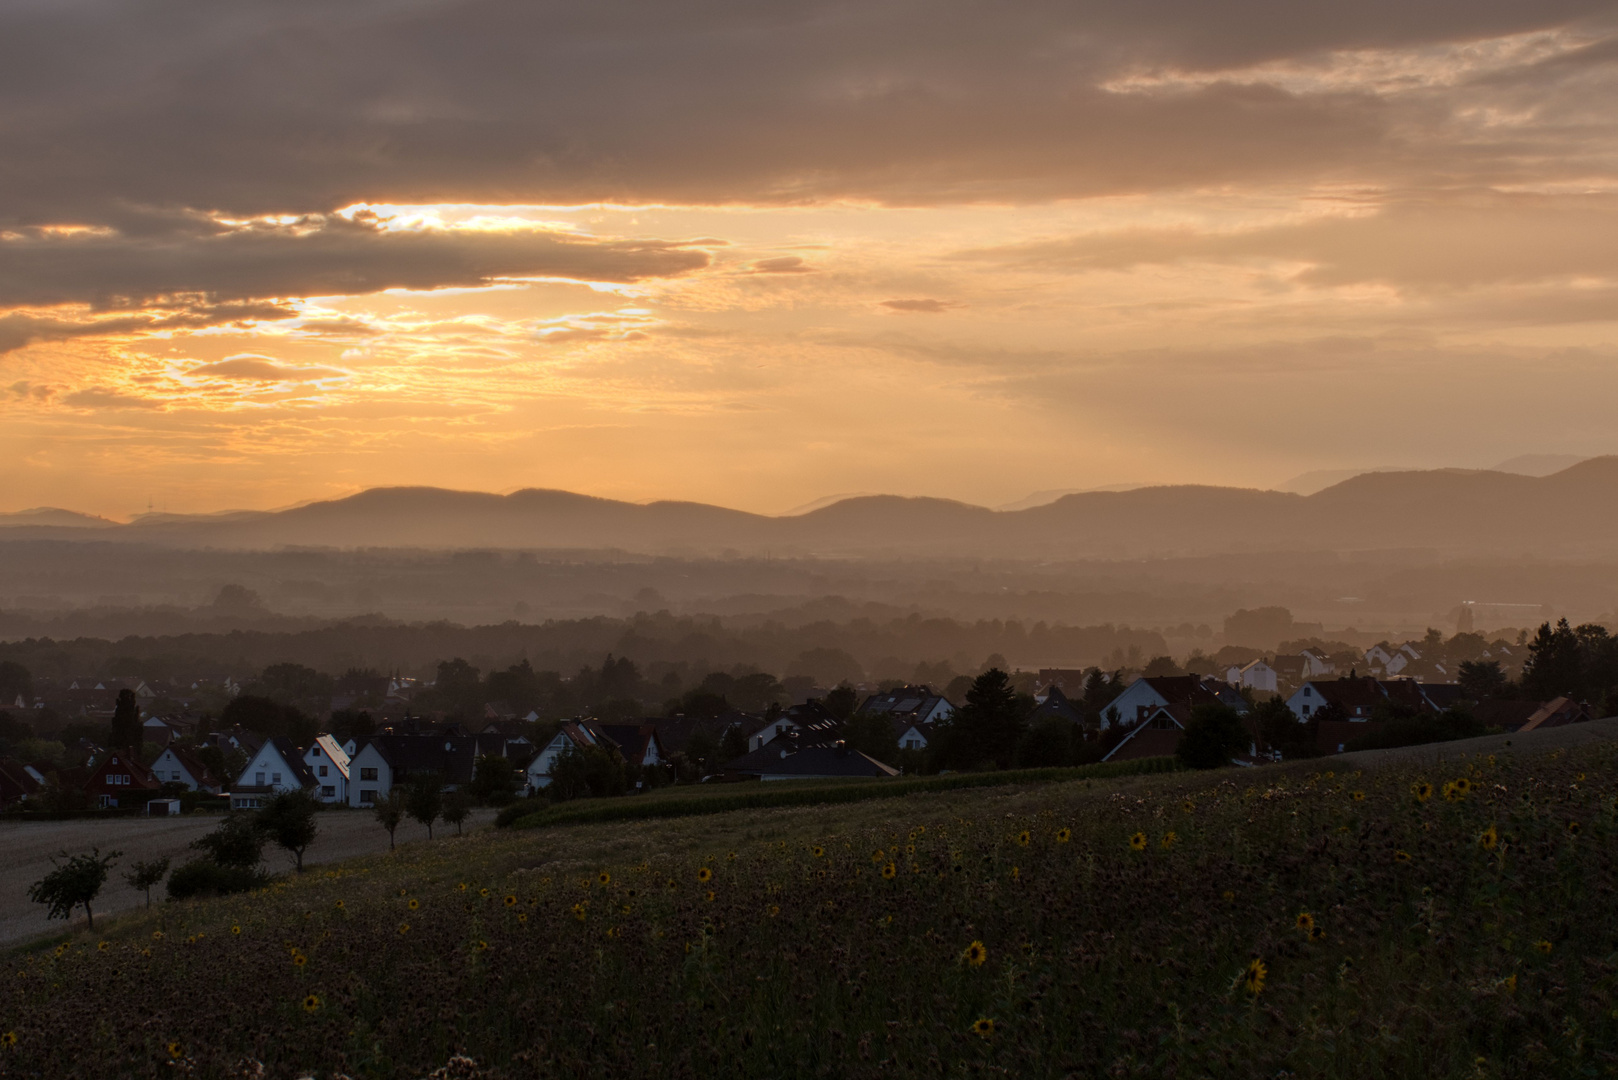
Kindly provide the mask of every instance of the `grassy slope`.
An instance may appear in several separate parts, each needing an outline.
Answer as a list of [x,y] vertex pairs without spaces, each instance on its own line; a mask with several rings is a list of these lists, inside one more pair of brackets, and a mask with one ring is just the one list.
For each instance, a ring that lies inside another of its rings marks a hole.
[[[494,1075],[707,1076],[952,1074],[985,1066],[1022,1076],[1108,1075],[1497,1076],[1606,1075],[1618,1061],[1618,920],[1614,920],[1616,753],[1604,744],[1547,754],[1394,765],[1358,775],[1299,766],[955,791],[883,801],[476,835],[346,864],[251,896],[167,907],[121,920],[103,940],[79,934],[65,951],[10,958],[18,976],[0,985],[0,1031],[19,1036],[0,1062],[6,1075],[167,1075],[171,1048],[198,1075],[229,1075],[251,1056],[279,1075],[421,1076],[463,1051]],[[1411,783],[1467,777],[1473,791],[1461,801],[1415,801]],[[1232,984],[1255,956],[1269,969],[1260,994]],[[973,940],[988,947],[981,968],[959,960]],[[1319,941],[1295,927],[1302,911],[1316,919]],[[1490,851],[1477,840],[1492,824],[1501,841]],[[987,1039],[970,1031],[983,1018],[996,1023]]]

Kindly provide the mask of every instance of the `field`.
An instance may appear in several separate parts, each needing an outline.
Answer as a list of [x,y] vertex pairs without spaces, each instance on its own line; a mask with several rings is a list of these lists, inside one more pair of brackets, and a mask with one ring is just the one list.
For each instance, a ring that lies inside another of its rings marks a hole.
[[1504,746],[1273,767],[951,790],[886,800],[524,830],[486,830],[311,872],[258,894],[144,910],[11,957],[0,1003],[1,1068],[6,1076],[758,1076],[1525,1077],[1614,1075],[1618,1042],[1618,751],[1610,739],[1548,749]]

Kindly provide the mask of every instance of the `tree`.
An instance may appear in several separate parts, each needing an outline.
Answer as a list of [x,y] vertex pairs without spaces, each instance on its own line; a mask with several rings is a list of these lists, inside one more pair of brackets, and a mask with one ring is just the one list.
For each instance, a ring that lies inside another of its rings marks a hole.
[[849,719],[844,726],[844,741],[846,746],[891,766],[899,763],[899,746],[892,721],[885,714],[863,714]]
[[294,856],[297,872],[302,873],[304,852],[319,832],[315,817],[321,803],[304,789],[280,792],[258,811],[254,824],[259,831]]
[[720,740],[719,752],[720,760],[724,762],[728,762],[748,754],[748,734],[740,724],[732,724],[726,728]]
[[458,788],[444,794],[441,816],[444,821],[455,826],[458,836],[462,834],[462,825],[472,808],[472,800],[468,793]]
[[124,874],[125,881],[133,888],[144,891],[149,908],[151,904],[151,889],[162,881],[169,871],[170,859],[166,857],[158,860],[138,861],[132,864],[132,869]]
[[268,697],[252,694],[242,694],[229,701],[221,712],[221,723],[226,727],[239,726],[269,736],[286,736],[299,745],[306,745],[319,733],[319,723],[290,704],[284,704]]
[[431,840],[433,822],[440,816],[443,804],[443,782],[441,777],[435,774],[425,774],[416,778],[409,784],[405,800],[405,809],[413,819],[426,826]]
[[1250,737],[1240,715],[1229,706],[1213,703],[1205,703],[1193,707],[1184,732],[1176,749],[1176,755],[1185,767],[1196,769],[1209,769],[1228,765],[1232,756],[1245,750],[1250,745]]
[[30,670],[16,661],[0,661],[0,706],[13,705],[18,697],[22,697],[26,705],[32,705],[33,689]]
[[438,666],[434,689],[453,710],[469,712],[482,707],[484,688],[479,676],[479,669],[460,657],[447,661],[441,661]]
[[1563,617],[1553,629],[1548,622],[1541,625],[1529,647],[1529,654],[1522,673],[1522,684],[1527,698],[1544,701],[1562,695],[1578,695],[1584,681],[1584,660],[1579,636]]
[[858,703],[857,692],[853,687],[843,683],[830,691],[822,701],[823,706],[838,719],[845,720],[853,716]]
[[138,753],[141,746],[143,733],[138,702],[133,690],[123,689],[118,692],[111,727],[110,743],[112,748],[126,750],[133,754]]
[[1073,764],[1077,753],[1078,732],[1073,723],[1059,717],[1050,717],[1033,724],[1017,743],[1013,763],[1020,768],[1062,766]]
[[956,767],[970,768],[993,763],[1004,767],[1009,764],[1014,749],[1026,726],[1026,718],[1032,704],[1021,700],[1011,686],[1009,676],[998,667],[992,667],[975,679],[971,690],[967,692],[965,705],[952,716],[949,725],[955,734],[950,748]]
[[1142,677],[1166,677],[1177,676],[1185,674],[1184,670],[1177,664],[1171,656],[1164,655],[1155,657],[1150,660],[1142,671]]
[[500,754],[480,755],[474,763],[474,774],[471,786],[471,794],[487,805],[501,807],[512,801],[515,797],[518,784],[515,770],[511,761]]
[[1457,681],[1463,693],[1468,698],[1475,701],[1482,701],[1499,697],[1506,689],[1508,681],[1499,661],[1464,661],[1460,664]]
[[374,803],[373,812],[376,819],[388,832],[390,839],[390,851],[395,849],[395,833],[403,818],[405,811],[404,801],[399,791],[395,789]]
[[215,829],[193,841],[189,847],[204,852],[211,861],[221,866],[252,870],[261,861],[264,838],[251,814],[230,814],[223,819]]
[[90,854],[78,854],[69,858],[64,850],[58,857],[68,859],[65,864],[52,860],[56,868],[29,888],[30,901],[47,905],[47,918],[70,919],[75,908],[82,906],[86,912],[87,926],[93,930],[93,915],[91,903],[98,895],[115,860],[122,852],[114,851],[103,857],[95,847]]
[[1252,717],[1261,738],[1269,749],[1279,752],[1285,760],[1317,756],[1318,721],[1313,717],[1301,722],[1281,697],[1273,697],[1255,705]]

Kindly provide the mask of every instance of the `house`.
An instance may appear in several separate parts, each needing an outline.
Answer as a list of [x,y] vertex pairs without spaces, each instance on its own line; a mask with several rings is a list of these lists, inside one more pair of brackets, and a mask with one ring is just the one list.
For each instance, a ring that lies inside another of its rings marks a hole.
[[10,758],[0,758],[0,808],[12,806],[33,795],[43,787],[43,777],[35,773],[22,763]]
[[748,736],[748,751],[752,752],[785,733],[795,731],[798,725],[792,718],[783,713],[774,718],[766,720],[763,725]]
[[126,751],[118,750],[107,753],[99,763],[91,767],[84,785],[86,795],[91,804],[103,808],[118,806],[124,796],[137,795],[143,802],[149,793],[159,791],[162,783],[155,778],[150,770]]
[[1329,704],[1340,706],[1344,719],[1356,721],[1368,720],[1375,707],[1389,699],[1378,680],[1367,677],[1347,677],[1335,680],[1308,680],[1286,700],[1287,706],[1301,722],[1308,720]]
[[169,744],[152,764],[151,769],[160,783],[181,783],[189,790],[217,793],[220,785],[219,779],[213,776],[205,764],[191,751]]
[[748,744],[749,753],[771,741],[782,736],[790,738],[796,746],[831,745],[842,738],[842,721],[817,698],[788,707],[772,719],[767,719],[749,735]]
[[237,725],[226,731],[217,731],[210,734],[209,739],[217,748],[226,753],[238,750],[250,756],[257,753],[264,744],[264,737],[256,732]]
[[893,719],[897,744],[901,750],[925,750],[934,736],[936,724],[916,724],[905,718]]
[[614,744],[627,764],[637,767],[653,766],[661,764],[666,760],[660,749],[655,724],[627,724],[623,725],[598,725],[596,730]]
[[232,809],[261,809],[275,794],[297,790],[308,790],[316,786],[316,778],[291,740],[284,736],[275,736],[266,740],[251,759],[230,791]]
[[1154,757],[1173,756],[1190,717],[1191,707],[1183,703],[1160,705],[1150,709],[1104,757],[1102,761],[1120,761]]
[[389,733],[354,738],[341,749],[349,755],[346,802],[353,807],[370,806],[387,795],[395,785],[420,776],[435,776],[444,787],[453,789],[469,784],[474,777],[477,757],[489,755],[506,756],[524,752],[532,745],[526,738],[510,739],[495,732],[472,737],[454,724],[436,733],[399,734]]
[[1278,675],[1276,669],[1262,659],[1257,659],[1244,666],[1234,669],[1234,678],[1227,676],[1227,682],[1233,685],[1260,691],[1273,693],[1277,691]]
[[[526,779],[529,792],[535,792],[550,785],[552,769],[559,758],[571,747],[582,749],[594,746],[605,746],[610,740],[589,721],[568,721],[563,723],[556,735],[535,754],[526,769]],[[652,728],[654,743],[657,737],[656,725],[648,724]]]
[[1520,726],[1517,730],[1526,732],[1543,728],[1550,728],[1588,721],[1594,718],[1588,706],[1584,703],[1576,702],[1564,696],[1545,703]]
[[899,771],[861,752],[843,746],[806,748],[795,751],[769,745],[726,764],[725,771],[733,775],[757,778],[764,781],[785,780],[852,778],[880,778],[897,776]]
[[892,691],[868,697],[858,710],[861,715],[879,714],[908,717],[915,723],[933,723],[950,718],[955,708],[942,696],[934,693],[928,685],[908,685]]
[[317,737],[304,752],[303,761],[315,776],[316,797],[326,803],[347,803],[348,797],[349,756],[330,734],[322,734]]
[[1053,686],[1063,691],[1071,690],[1082,695],[1086,683],[1087,673],[1085,669],[1046,668],[1038,670],[1037,681],[1040,685]]
[[1302,665],[1302,678],[1318,678],[1335,673],[1336,668],[1334,663],[1320,650],[1312,648],[1304,648],[1299,655]]
[[1225,704],[1244,716],[1249,710],[1246,700],[1230,685],[1214,677],[1187,675],[1182,676],[1144,677],[1137,679],[1122,691],[1103,711],[1101,725],[1104,729],[1114,723],[1137,723],[1146,718],[1149,713],[1164,705],[1179,704],[1190,706],[1207,703]]
[[142,722],[142,743],[152,743],[161,747],[167,747],[176,736],[175,732],[164,719],[154,716],[149,716]]
[[1080,709],[1074,706],[1060,686],[1052,683],[1047,688],[1043,696],[1036,695],[1036,705],[1028,717],[1030,725],[1046,719],[1060,719],[1078,726],[1083,726],[1083,715]]

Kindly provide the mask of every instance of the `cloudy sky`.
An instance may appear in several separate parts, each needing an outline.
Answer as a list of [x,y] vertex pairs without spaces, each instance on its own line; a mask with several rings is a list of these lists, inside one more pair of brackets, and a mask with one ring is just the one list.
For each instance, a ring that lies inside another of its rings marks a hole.
[[970,3],[953,0],[597,0],[17,0],[0,12],[0,511],[50,504],[106,514],[278,506],[388,484],[561,488],[627,499],[690,498],[771,513],[844,491],[933,494],[996,506],[1038,490],[1173,480],[1270,486],[1311,468],[1484,465],[1517,454],[1618,452],[1618,19],[1610,2],[1488,0]]

